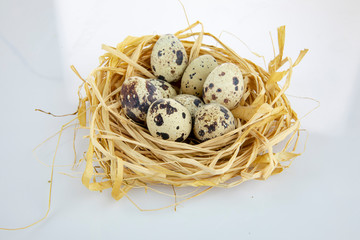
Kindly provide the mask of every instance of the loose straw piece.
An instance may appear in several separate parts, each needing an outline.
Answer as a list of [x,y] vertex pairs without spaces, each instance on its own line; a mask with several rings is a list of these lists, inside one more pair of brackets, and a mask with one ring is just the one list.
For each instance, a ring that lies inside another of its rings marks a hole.
[[48,206],[47,210],[45,214],[42,218],[35,222],[24,227],[14,228],[0,228],[0,230],[11,230],[9,231],[16,230],[20,230],[28,228],[37,224],[46,219],[50,211],[51,203],[52,189],[53,183],[54,171],[55,161],[61,138],[63,130],[75,120],[73,120],[69,122],[61,127],[61,129],[58,133],[58,138],[56,147],[52,161],[51,168],[51,172],[50,179],[49,183],[50,183],[48,199]]

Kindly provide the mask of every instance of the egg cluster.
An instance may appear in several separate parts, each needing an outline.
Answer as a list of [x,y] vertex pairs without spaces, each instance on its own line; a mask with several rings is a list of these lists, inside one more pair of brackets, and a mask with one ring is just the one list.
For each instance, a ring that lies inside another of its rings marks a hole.
[[[151,55],[151,67],[156,79],[146,79],[139,77],[131,77],[125,80],[120,91],[120,98],[122,109],[129,118],[140,124],[146,124],[151,135],[166,140],[180,142],[184,141],[192,132],[197,139],[204,141],[223,135],[235,129],[235,120],[230,110],[237,107],[245,91],[243,76],[239,68],[233,63],[218,64],[216,59],[210,55],[202,55],[189,63],[186,51],[182,43],[173,34],[167,34],[160,37],[154,46]],[[181,86],[179,90],[172,84],[181,81]]]

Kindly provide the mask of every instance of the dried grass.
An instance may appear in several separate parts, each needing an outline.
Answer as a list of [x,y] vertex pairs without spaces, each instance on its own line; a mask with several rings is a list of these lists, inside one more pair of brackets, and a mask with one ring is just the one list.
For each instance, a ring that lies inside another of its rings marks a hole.
[[[146,128],[135,123],[126,116],[121,109],[119,98],[119,89],[125,79],[132,76],[154,78],[150,66],[150,57],[152,49],[159,36],[153,35],[138,37],[129,36],[115,47],[101,46],[107,52],[100,59],[101,64],[89,76],[82,85],[85,90],[86,96],[80,99],[78,118],[81,126],[88,129],[90,142],[85,158],[86,165],[81,181],[89,190],[98,191],[112,187],[112,197],[119,200],[131,189],[141,187],[146,188],[154,184],[164,184],[177,187],[191,186],[224,187],[234,187],[245,181],[253,179],[266,179],[270,176],[281,172],[289,166],[289,162],[300,154],[295,152],[299,138],[299,120],[284,93],[289,86],[293,68],[298,64],[306,53],[307,49],[301,51],[299,56],[294,63],[287,57],[283,56],[285,36],[285,26],[278,28],[278,41],[279,53],[268,65],[268,71],[250,61],[241,57],[212,34],[204,32],[202,23],[196,22],[185,29],[175,33],[185,47],[190,61],[203,54],[211,54],[219,63],[230,62],[236,64],[245,76],[246,92],[239,107],[231,111],[240,123],[235,130],[220,137],[200,143],[193,139],[181,143],[167,141],[152,137]],[[204,37],[209,37],[220,43],[220,48],[203,43]],[[274,152],[273,147],[279,143],[285,141],[284,147],[280,151]],[[278,71],[285,64],[289,65],[286,71]],[[282,88],[277,83],[284,78],[286,78]],[[201,31],[194,32],[195,26],[201,26]],[[86,115],[90,116],[90,121],[86,122]]]

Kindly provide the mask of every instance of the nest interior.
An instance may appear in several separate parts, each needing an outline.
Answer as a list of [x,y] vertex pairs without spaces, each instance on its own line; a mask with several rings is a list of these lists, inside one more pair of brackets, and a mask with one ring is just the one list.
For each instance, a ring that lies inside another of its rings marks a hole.
[[[138,76],[146,78],[155,78],[151,71],[150,62],[151,51],[159,36],[149,35],[138,37],[129,36],[115,47],[101,46],[106,52],[100,59],[100,64],[83,82],[85,96],[80,98],[78,117],[81,127],[89,130],[89,145],[85,158],[86,164],[82,179],[83,184],[91,190],[98,191],[110,188],[113,198],[120,199],[133,187],[146,187],[152,184],[164,184],[176,187],[192,186],[223,187],[232,187],[251,179],[266,179],[270,176],[281,172],[299,154],[295,152],[299,137],[300,122],[284,93],[289,86],[293,67],[297,65],[306,53],[307,49],[301,51],[295,62],[283,55],[285,36],[285,26],[278,28],[278,54],[269,62],[266,70],[247,59],[241,57],[212,34],[204,31],[203,26],[199,21],[174,34],[185,46],[190,61],[203,54],[211,54],[219,63],[232,62],[240,68],[245,79],[246,91],[238,107],[232,111],[238,123],[236,129],[220,137],[203,142],[198,142],[190,138],[187,142],[171,142],[151,136],[146,128],[130,120],[122,111],[119,98],[120,87],[125,79],[132,76]],[[205,37],[212,38],[218,43],[219,47],[203,43]],[[280,150],[274,150],[274,145],[283,144]],[[278,71],[285,63],[288,70]],[[278,83],[284,77],[285,81],[281,88]],[[196,27],[202,28],[199,32],[192,31]]]

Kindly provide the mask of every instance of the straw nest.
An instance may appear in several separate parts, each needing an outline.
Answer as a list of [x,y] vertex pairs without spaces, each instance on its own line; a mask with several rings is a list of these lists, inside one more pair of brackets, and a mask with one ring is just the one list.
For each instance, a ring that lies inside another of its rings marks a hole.
[[[285,26],[278,28],[278,55],[268,63],[268,71],[246,59],[241,57],[212,34],[204,32],[202,23],[197,22],[183,30],[176,32],[175,36],[181,40],[189,56],[189,61],[203,54],[210,54],[220,63],[230,62],[236,64],[241,70],[245,78],[246,92],[239,106],[231,111],[239,123],[236,129],[220,137],[200,143],[193,139],[181,143],[167,141],[152,137],[146,128],[135,123],[124,114],[121,108],[119,98],[120,87],[125,79],[132,76],[138,76],[146,78],[154,78],[150,66],[150,57],[152,49],[159,36],[151,35],[136,37],[129,36],[116,47],[102,46],[106,53],[100,57],[100,64],[81,85],[85,90],[86,96],[80,98],[78,117],[81,126],[89,130],[89,146],[85,156],[86,164],[82,179],[83,184],[91,190],[100,191],[112,187],[112,197],[119,200],[133,187],[146,187],[156,184],[164,184],[174,187],[194,186],[193,187],[205,186],[209,189],[213,187],[232,187],[251,179],[266,179],[270,176],[279,173],[288,166],[292,159],[299,155],[295,151],[299,137],[300,122],[284,93],[289,86],[293,67],[299,63],[308,50],[302,50],[295,62],[283,55],[285,35]],[[218,42],[219,47],[205,44],[202,39],[206,36]],[[195,26],[200,26],[202,31],[196,32],[192,31]],[[282,78],[286,78],[281,88],[278,83]],[[277,71],[286,63],[287,70]],[[280,149],[274,150],[274,145],[281,145]]]

